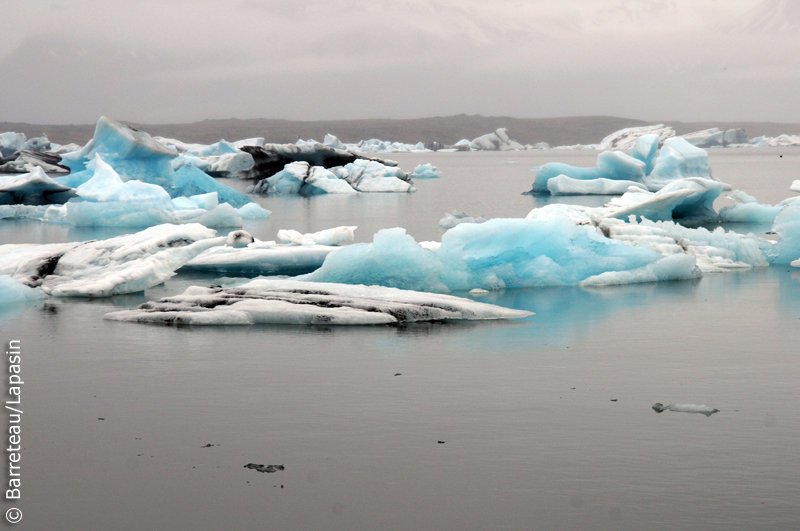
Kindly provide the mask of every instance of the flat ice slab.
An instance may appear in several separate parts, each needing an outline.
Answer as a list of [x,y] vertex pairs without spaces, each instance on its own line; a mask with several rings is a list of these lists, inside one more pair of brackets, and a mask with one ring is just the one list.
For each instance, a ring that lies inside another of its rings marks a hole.
[[664,405],[660,403],[656,403],[652,407],[658,414],[664,411],[668,411],[690,413],[697,413],[709,416],[720,411],[717,409],[706,405],[688,404],[672,404]]
[[217,325],[240,325],[261,323],[278,324],[353,325],[386,324],[421,321],[509,319],[531,316],[531,312],[510,309],[453,296],[418,292],[387,287],[259,279],[235,288],[209,288],[194,286],[189,288],[181,295],[143,304],[136,309],[109,313],[104,317],[109,320],[174,324]]

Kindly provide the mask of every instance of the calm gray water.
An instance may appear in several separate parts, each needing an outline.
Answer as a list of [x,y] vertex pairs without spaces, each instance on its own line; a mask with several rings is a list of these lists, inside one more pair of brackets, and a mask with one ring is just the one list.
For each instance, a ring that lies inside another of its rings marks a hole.
[[[146,529],[390,529],[792,530],[800,528],[800,387],[800,272],[787,267],[706,276],[699,280],[595,289],[555,288],[498,292],[480,300],[536,312],[536,316],[514,322],[342,328],[269,326],[204,328],[173,328],[104,321],[102,314],[214,280],[207,275],[181,275],[145,293],[102,300],[50,300],[0,312],[2,341],[22,340],[22,499],[14,504],[24,515],[18,529]],[[476,215],[522,217],[543,199],[519,194],[531,187],[531,167],[552,160],[592,166],[596,152],[394,154],[405,170],[428,160],[443,170],[442,179],[417,182],[418,193],[258,200],[273,212],[273,219],[248,226],[258,238],[272,239],[280,227],[308,231],[344,224],[358,225],[357,238],[366,242],[381,227],[405,226],[417,240],[439,239],[438,219],[454,208]],[[711,151],[714,175],[770,204],[794,194],[787,189],[800,172],[800,153],[786,150]],[[72,240],[119,234],[20,221],[0,223],[0,242]],[[712,416],[652,411],[654,402],[707,404],[722,411]],[[242,467],[247,463],[284,464],[286,469],[269,475]]]

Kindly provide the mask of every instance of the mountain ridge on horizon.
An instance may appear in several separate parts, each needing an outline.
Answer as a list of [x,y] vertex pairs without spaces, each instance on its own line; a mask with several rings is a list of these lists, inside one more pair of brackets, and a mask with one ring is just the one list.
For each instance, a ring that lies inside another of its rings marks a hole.
[[[344,142],[352,143],[373,138],[407,143],[434,142],[453,144],[464,138],[472,139],[502,127],[508,128],[510,137],[523,144],[546,142],[552,146],[596,143],[609,134],[627,127],[663,124],[673,127],[679,135],[714,127],[722,129],[745,128],[751,138],[762,135],[800,134],[800,124],[773,122],[650,121],[610,116],[589,116],[542,118],[522,118],[458,114],[454,116],[400,119],[373,118],[369,119],[305,121],[269,118],[248,118],[206,119],[196,122],[172,124],[146,124],[120,120],[125,124],[153,135],[174,138],[186,142],[209,144],[222,139],[232,141],[254,137],[264,137],[267,142],[284,143],[294,142],[300,138],[322,141],[326,133],[333,134]],[[58,125],[0,122],[0,132],[12,131],[22,133],[29,137],[46,134],[51,141],[62,144],[71,143],[84,144],[93,137],[95,124]]]

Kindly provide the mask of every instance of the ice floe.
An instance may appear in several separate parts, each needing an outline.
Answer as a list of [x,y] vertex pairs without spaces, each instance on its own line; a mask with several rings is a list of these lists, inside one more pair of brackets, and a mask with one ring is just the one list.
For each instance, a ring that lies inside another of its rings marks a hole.
[[104,297],[112,295],[142,291],[163,282],[174,275],[176,270],[208,248],[225,244],[226,237],[216,237],[216,232],[198,224],[181,225],[163,225],[152,227],[137,233],[98,241],[40,244],[14,244],[0,245],[0,275],[7,275],[30,287],[39,287],[45,293],[52,296]]
[[210,248],[185,264],[186,269],[244,274],[277,275],[297,275],[314,271],[322,265],[326,256],[343,244],[353,242],[355,226],[343,226],[308,234],[302,234],[293,230],[278,230],[278,239],[282,242],[256,240],[244,231],[236,231],[229,234],[229,239],[242,233],[246,234],[249,239],[245,237],[226,242],[226,246]]
[[487,220],[482,216],[476,216],[474,217],[454,209],[453,213],[445,213],[444,217],[438,223],[439,227],[444,230],[448,230],[462,223],[483,223]]
[[209,288],[194,286],[189,288],[181,295],[146,303],[133,310],[126,310],[106,314],[105,318],[110,320],[173,324],[210,325],[240,325],[262,323],[308,325],[370,325],[425,321],[509,319],[531,316],[530,312],[499,307],[453,296],[425,293],[375,286],[359,286],[325,283],[314,283],[291,280],[263,280],[259,279],[234,288],[213,287]]
[[658,413],[665,411],[702,414],[709,416],[720,411],[720,410],[706,405],[688,404],[672,404],[664,405],[660,403],[656,403],[651,408]]

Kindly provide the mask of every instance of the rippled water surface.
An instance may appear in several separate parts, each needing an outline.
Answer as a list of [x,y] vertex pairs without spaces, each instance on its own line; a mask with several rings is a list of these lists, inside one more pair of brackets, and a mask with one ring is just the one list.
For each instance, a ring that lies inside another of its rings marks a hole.
[[[522,321],[385,327],[164,327],[105,321],[102,314],[213,281],[212,275],[182,274],[148,292],[102,300],[52,300],[0,311],[1,339],[22,341],[22,470],[21,529],[334,529],[408,529],[787,530],[800,528],[800,412],[800,271],[775,267],[703,277],[699,280],[596,289],[556,288],[495,292],[480,300],[537,312]],[[442,169],[442,179],[417,182],[417,194],[363,194],[357,197],[259,198],[274,216],[246,227],[261,239],[273,239],[280,227],[309,231],[345,224],[358,225],[357,239],[367,242],[379,228],[403,226],[418,240],[439,240],[438,219],[453,208],[487,217],[522,216],[545,200],[524,194],[534,178],[530,168],[550,160],[593,166],[596,152],[393,154],[406,170],[429,160]],[[794,194],[787,187],[800,176],[800,152],[769,150],[711,150],[713,175],[771,204]],[[29,222],[0,222],[1,243],[78,240],[120,234],[123,229],[87,230]],[[707,404],[722,411],[711,416],[652,411],[654,402]],[[285,464],[285,470],[269,474],[243,468],[248,463]],[[604,202],[598,198],[569,198],[562,201]]]

